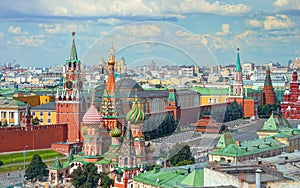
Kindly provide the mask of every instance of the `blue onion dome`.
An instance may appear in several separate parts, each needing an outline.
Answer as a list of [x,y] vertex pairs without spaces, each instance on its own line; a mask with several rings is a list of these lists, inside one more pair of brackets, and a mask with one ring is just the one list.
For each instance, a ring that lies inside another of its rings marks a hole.
[[134,124],[135,123],[139,123],[144,121],[145,119],[145,115],[144,113],[138,105],[138,104],[136,100],[133,104],[133,105],[131,109],[127,114],[126,116],[126,120],[129,121]]
[[110,133],[109,133],[111,137],[120,137],[122,135],[122,131],[116,127],[112,128],[114,129],[111,129]]

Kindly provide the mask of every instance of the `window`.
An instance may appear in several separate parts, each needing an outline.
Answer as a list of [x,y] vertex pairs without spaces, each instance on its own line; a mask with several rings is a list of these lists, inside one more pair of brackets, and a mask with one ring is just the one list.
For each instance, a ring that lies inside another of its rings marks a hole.
[[51,112],[48,112],[48,116],[51,116]]
[[44,115],[43,112],[40,112],[40,116],[43,116]]
[[51,119],[48,119],[47,122],[48,124],[51,123]]
[[41,117],[40,122],[40,123],[44,123],[43,119]]
[[35,116],[35,111],[32,111],[32,115]]

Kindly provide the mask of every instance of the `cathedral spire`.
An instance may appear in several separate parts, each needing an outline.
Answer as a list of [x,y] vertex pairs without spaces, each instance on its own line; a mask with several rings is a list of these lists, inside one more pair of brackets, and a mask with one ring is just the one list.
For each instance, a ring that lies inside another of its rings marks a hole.
[[71,49],[70,58],[69,60],[71,61],[75,61],[78,60],[76,48],[75,43],[75,34],[76,34],[74,30],[72,33],[72,45]]
[[241,49],[237,48],[237,53],[236,62],[236,66],[235,71],[238,72],[242,72],[242,70],[240,61],[239,50]]

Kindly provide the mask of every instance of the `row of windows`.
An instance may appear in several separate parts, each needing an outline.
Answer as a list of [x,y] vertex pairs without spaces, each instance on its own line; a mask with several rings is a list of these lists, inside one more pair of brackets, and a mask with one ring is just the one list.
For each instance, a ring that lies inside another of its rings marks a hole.
[[[44,112],[39,112],[40,117],[41,116],[44,116]],[[38,114],[38,112],[34,112],[33,110],[32,115],[36,116],[34,115]],[[51,116],[51,112],[47,112],[47,115],[50,116]]]
[[[208,103],[217,103],[217,99],[215,98],[211,99],[213,98],[209,98],[208,101]],[[224,101],[226,104],[228,101],[228,99],[226,97]]]
[[[44,119],[40,119],[40,123],[43,124],[44,123]],[[47,119],[47,123],[51,123],[51,119]]]
[[[14,112],[8,112],[8,116],[9,115],[8,117],[11,119],[14,118]],[[1,112],[1,117],[3,118],[7,118],[7,112]]]

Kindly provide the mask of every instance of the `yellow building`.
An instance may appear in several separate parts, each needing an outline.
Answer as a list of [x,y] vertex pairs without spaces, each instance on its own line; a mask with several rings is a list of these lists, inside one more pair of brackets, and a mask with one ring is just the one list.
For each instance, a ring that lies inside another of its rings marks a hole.
[[37,106],[39,105],[48,103],[55,100],[55,96],[45,95],[34,95],[36,94],[30,95],[26,95],[18,93],[14,94],[13,98],[16,100],[21,101],[30,105],[31,106]]
[[33,107],[32,108],[33,119],[37,117],[40,121],[40,123],[41,125],[54,124],[56,123],[56,106],[55,102],[50,102],[48,103]]
[[196,92],[200,93],[200,105],[203,106],[214,104],[227,103],[228,101],[228,97],[229,97],[228,93],[228,89],[226,88],[207,88],[199,87],[195,87],[191,89]]
[[22,114],[25,110],[26,106],[26,104],[17,100],[11,99],[13,98],[4,97],[0,97],[0,113],[1,125],[4,126],[21,125],[21,120]]

